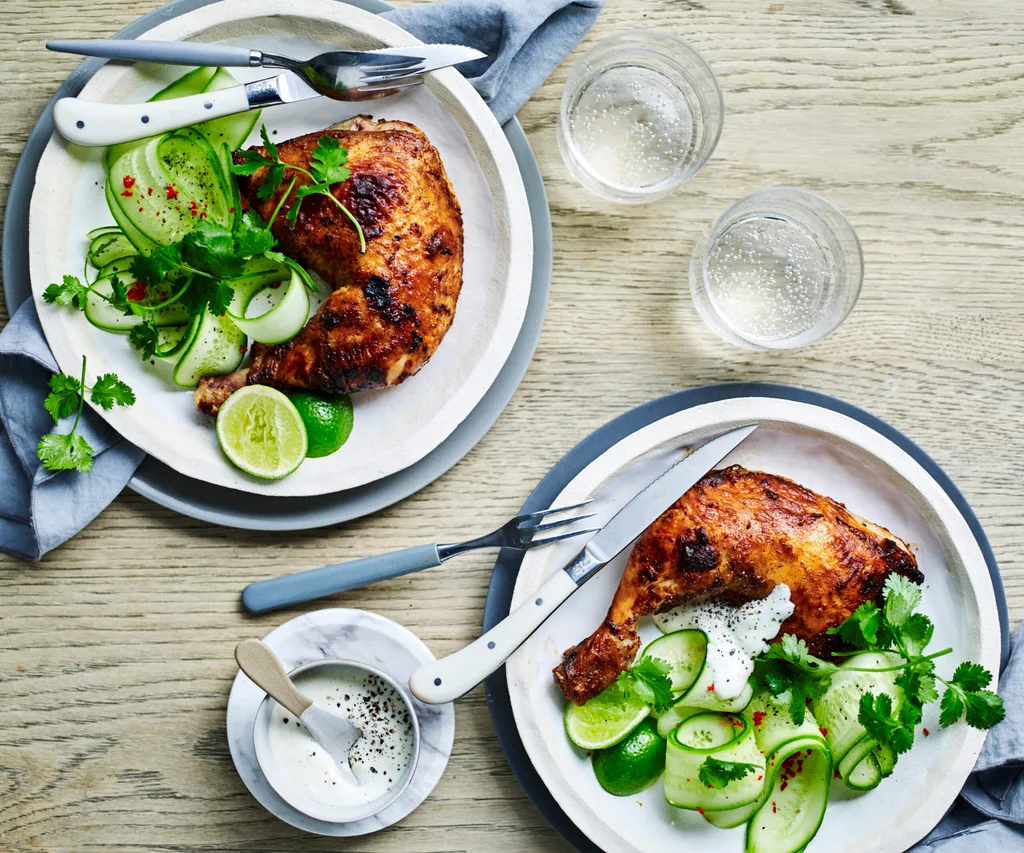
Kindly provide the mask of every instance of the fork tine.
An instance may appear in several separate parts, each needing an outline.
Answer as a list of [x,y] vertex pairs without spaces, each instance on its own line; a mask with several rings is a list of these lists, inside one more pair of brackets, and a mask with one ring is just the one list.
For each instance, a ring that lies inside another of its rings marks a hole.
[[575,504],[560,507],[548,508],[518,516],[514,519],[517,523],[520,527],[523,522],[538,518],[547,515],[580,508],[593,502],[593,499],[588,499]]
[[422,68],[425,64],[422,59],[414,58],[409,60],[381,63],[367,66],[361,65],[359,69],[364,76],[379,76],[404,71],[409,71]]
[[587,534],[593,534],[598,532],[600,528],[593,528],[570,532],[556,536],[549,537],[539,540],[534,540],[522,546],[523,550],[529,550],[534,548],[541,547],[571,538]]
[[548,530],[569,525],[575,522],[584,520],[595,516],[595,513],[588,513],[561,520],[558,520],[542,524],[533,524],[526,526],[520,526],[518,529],[525,533],[530,533],[534,534]]

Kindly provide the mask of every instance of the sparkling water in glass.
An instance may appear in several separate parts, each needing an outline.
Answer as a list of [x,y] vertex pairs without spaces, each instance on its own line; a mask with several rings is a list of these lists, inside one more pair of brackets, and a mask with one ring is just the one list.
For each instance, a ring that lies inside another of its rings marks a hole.
[[650,202],[666,195],[695,174],[709,158],[720,136],[724,111],[721,91],[710,67],[697,51],[672,35],[657,31],[634,31],[606,38],[589,50],[572,69],[563,92],[558,127],[559,147],[566,165],[577,180],[596,194],[614,201],[632,203]]
[[813,343],[836,329],[852,310],[860,290],[864,270],[860,245],[852,226],[838,209],[813,193],[793,188],[773,188],[752,194],[728,209],[694,250],[690,267],[690,287],[694,303],[706,323],[726,341],[751,349],[789,349]]

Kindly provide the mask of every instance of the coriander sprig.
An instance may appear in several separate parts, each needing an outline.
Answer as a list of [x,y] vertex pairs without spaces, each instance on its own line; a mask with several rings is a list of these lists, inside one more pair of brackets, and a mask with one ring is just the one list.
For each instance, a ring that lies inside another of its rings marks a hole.
[[294,228],[297,221],[303,198],[312,195],[322,195],[332,201],[352,223],[358,235],[361,253],[366,251],[365,235],[359,222],[347,207],[332,194],[330,186],[349,180],[352,171],[347,167],[348,153],[336,138],[326,135],[321,137],[311,155],[309,169],[281,160],[277,146],[271,141],[264,124],[260,130],[267,156],[256,150],[240,150],[236,152],[242,162],[232,164],[231,171],[235,175],[251,176],[262,169],[266,169],[265,179],[257,191],[257,198],[268,200],[281,189],[287,171],[297,172],[307,177],[310,183],[296,187],[298,175],[294,176],[279,201],[271,217],[268,227],[273,224],[285,201],[294,192],[294,202],[285,217]]
[[674,702],[671,679],[669,675],[670,667],[666,662],[658,658],[647,657],[641,659],[636,665],[618,675],[616,682],[627,697],[634,694],[651,707],[657,714],[666,711]]
[[[862,694],[858,710],[858,720],[874,739],[891,747],[898,754],[907,751],[913,743],[915,730],[922,720],[923,706],[939,699],[939,683],[946,687],[940,702],[940,725],[945,728],[963,719],[973,728],[988,729],[1006,716],[1000,696],[987,689],[993,675],[978,663],[960,663],[949,681],[936,674],[934,660],[952,652],[952,648],[924,654],[935,630],[930,617],[917,611],[922,595],[920,587],[902,576],[890,575],[884,584],[882,608],[871,602],[862,603],[842,624],[827,630],[855,648],[851,653],[836,652],[837,656],[880,651],[895,659],[894,665],[882,667],[842,667],[847,672],[900,672],[895,681],[905,696],[897,707],[889,694]],[[808,654],[806,643],[788,633],[757,660],[758,674],[767,689],[775,696],[789,696],[789,711],[795,723],[803,722],[806,702],[824,695],[838,666]]]
[[701,765],[698,772],[698,780],[708,788],[719,789],[726,787],[730,782],[739,780],[756,771],[758,767],[749,763],[724,761],[709,755]]
[[56,374],[49,379],[50,392],[44,402],[44,406],[56,424],[60,419],[75,414],[75,419],[69,433],[52,432],[42,436],[37,446],[37,454],[47,471],[77,470],[85,474],[93,468],[93,450],[84,437],[77,433],[87,393],[92,401],[108,411],[115,405],[131,406],[135,401],[135,395],[131,388],[112,373],[99,376],[91,387],[85,384],[87,358],[83,355],[81,376],[77,378],[66,374]]

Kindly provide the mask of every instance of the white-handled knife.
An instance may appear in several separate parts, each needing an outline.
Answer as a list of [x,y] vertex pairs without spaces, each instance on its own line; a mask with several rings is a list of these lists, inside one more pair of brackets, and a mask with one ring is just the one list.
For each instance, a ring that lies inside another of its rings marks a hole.
[[756,429],[755,424],[733,430],[706,443],[679,462],[633,498],[592,538],[578,555],[509,616],[462,650],[414,670],[410,678],[410,689],[417,698],[428,704],[446,703],[463,695],[496,670],[568,597],[633,541],[684,493],[734,449]]
[[[302,62],[242,48],[162,42],[99,40],[90,52],[109,57],[138,60],[161,56],[161,61],[179,64],[204,64],[203,58],[227,60],[240,51],[232,65],[258,65],[288,68],[287,72],[262,80],[181,98],[137,104],[105,104],[74,98],[59,99],[54,107],[54,126],[69,142],[90,147],[104,146],[141,139],[201,122],[264,107],[300,101],[325,95],[337,100],[358,101],[384,97],[422,84],[424,74],[485,56],[479,50],[457,45],[424,45],[405,48],[387,48],[369,52],[333,51]],[[75,52],[85,52],[89,42],[50,43],[76,46]],[[250,54],[259,55],[250,62]]]

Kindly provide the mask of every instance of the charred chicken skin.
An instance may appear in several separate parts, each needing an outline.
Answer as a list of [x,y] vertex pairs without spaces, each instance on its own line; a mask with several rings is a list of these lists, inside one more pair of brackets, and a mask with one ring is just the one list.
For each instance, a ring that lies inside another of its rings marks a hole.
[[812,654],[827,655],[839,648],[838,638],[825,632],[844,621],[863,601],[880,603],[884,581],[894,572],[920,584],[924,579],[908,546],[887,530],[856,515],[834,500],[817,494],[785,478],[734,466],[706,474],[641,536],[629,558],[606,619],[590,637],[567,651],[553,675],[566,699],[581,705],[607,688],[631,664],[641,643],[637,631],[639,619],[680,605],[718,598],[737,605],[767,596],[777,584],[787,583],[795,607],[793,615],[783,623],[780,633],[792,633],[806,641]]
[[[232,392],[249,383],[338,394],[394,386],[417,372],[434,353],[452,323],[462,282],[464,234],[460,207],[437,152],[420,129],[406,122],[376,121],[363,115],[327,129],[278,144],[280,160],[307,168],[320,137],[334,136],[347,150],[351,178],[332,187],[332,193],[358,219],[366,238],[366,252],[361,254],[356,229],[335,204],[319,194],[304,198],[294,228],[284,217],[295,201],[291,193],[271,229],[283,252],[323,278],[333,292],[295,338],[276,346],[253,345],[251,367],[226,376],[203,378],[195,394],[197,408],[213,415]],[[299,172],[287,172],[282,188],[266,200],[256,195],[266,178],[266,169],[238,179],[241,197],[267,222],[296,174],[298,187],[309,180]]]

